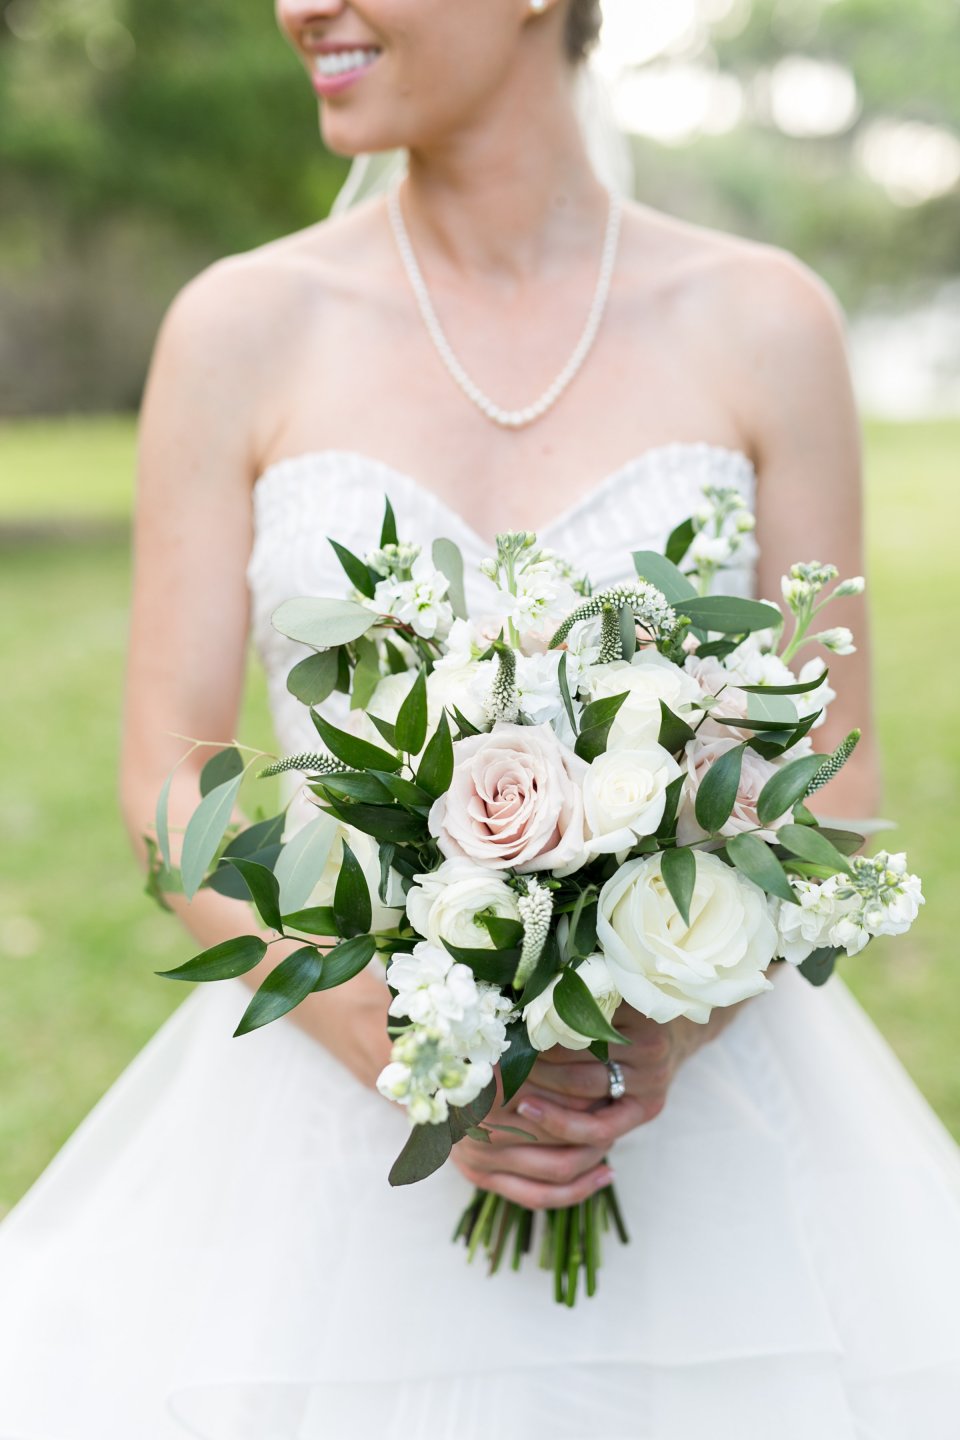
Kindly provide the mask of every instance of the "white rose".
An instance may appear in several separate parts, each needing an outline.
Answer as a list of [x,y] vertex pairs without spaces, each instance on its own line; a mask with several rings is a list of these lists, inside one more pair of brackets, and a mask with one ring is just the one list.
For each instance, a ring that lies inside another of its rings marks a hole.
[[668,785],[682,774],[681,767],[664,748],[655,743],[635,748],[609,751],[593,760],[583,782],[584,807],[589,833],[589,848],[593,854],[613,853],[631,848],[639,839],[655,833],[663,817]]
[[478,912],[489,911],[500,917],[519,921],[518,898],[496,871],[485,869],[464,858],[454,858],[443,862],[436,871],[416,876],[406,898],[407,914],[415,930],[440,949],[445,941],[461,949],[493,949],[493,942],[486,927],[476,919]]
[[486,729],[488,722],[485,715],[483,702],[491,684],[495,667],[493,661],[470,661],[458,666],[437,665],[427,678],[428,710],[428,737],[433,734],[445,708],[452,717],[454,705],[477,729]]
[[755,884],[711,854],[695,851],[696,879],[690,907],[690,926],[685,925],[663,879],[659,854],[628,862],[602,888],[598,903],[598,939],[621,996],[641,1013],[663,1024],[682,1015],[698,1023],[706,1023],[714,1006],[728,1006],[772,987],[763,972],[777,951],[777,933],[765,895]]
[[[544,1051],[557,1044],[571,1050],[587,1049],[592,1041],[570,1027],[560,1018],[553,1004],[553,994],[561,976],[557,976],[545,990],[524,1009],[523,1015],[531,1045],[539,1051]],[[577,968],[576,973],[584,982],[597,1002],[606,1019],[610,1021],[622,1000],[607,964],[602,955],[592,955]]]
[[682,706],[701,701],[701,691],[696,681],[679,667],[651,647],[638,651],[632,662],[618,661],[592,667],[587,676],[586,683],[590,701],[627,692],[627,697],[620,709],[609,734],[608,751],[657,743],[661,724],[661,701],[684,719]]

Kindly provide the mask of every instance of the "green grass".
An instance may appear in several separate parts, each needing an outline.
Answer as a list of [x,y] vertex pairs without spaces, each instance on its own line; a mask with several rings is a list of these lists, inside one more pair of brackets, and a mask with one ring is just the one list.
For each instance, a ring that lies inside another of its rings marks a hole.
[[[189,956],[191,937],[144,897],[116,804],[116,768],[129,575],[128,545],[105,540],[82,545],[40,544],[0,549],[0,641],[4,660],[3,765],[0,789],[0,1214],[16,1200],[102,1092],[183,996],[152,974]],[[946,1123],[960,1138],[960,1068],[955,1064],[960,1024],[960,890],[953,871],[952,822],[960,801],[960,735],[954,722],[956,679],[941,657],[946,625],[958,610],[952,546],[936,538],[953,534],[959,518],[960,422],[909,426],[875,425],[868,427],[869,524],[872,592],[878,651],[877,695],[887,788],[884,810],[902,823],[892,840],[924,875],[928,903],[909,941],[872,948],[842,969],[846,978]],[[87,421],[25,422],[0,426],[0,519],[66,515],[121,519],[129,512],[133,467],[133,428],[126,418]],[[260,666],[252,665],[239,737],[270,749],[273,744]]]

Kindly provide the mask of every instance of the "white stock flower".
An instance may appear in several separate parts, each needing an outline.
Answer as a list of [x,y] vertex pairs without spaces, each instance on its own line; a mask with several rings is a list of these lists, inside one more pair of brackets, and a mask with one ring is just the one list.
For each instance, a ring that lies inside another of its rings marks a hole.
[[639,839],[655,833],[663,817],[668,785],[682,774],[680,764],[659,744],[647,744],[636,748],[608,751],[592,761],[583,782],[584,810],[588,828],[588,847],[592,854],[613,853],[630,849]]
[[704,1024],[715,1006],[728,1006],[772,987],[763,972],[776,953],[777,933],[766,897],[756,885],[713,855],[695,850],[696,878],[690,909],[690,926],[685,925],[663,879],[660,855],[629,861],[602,887],[598,903],[598,940],[622,997],[641,1013],[663,1024],[681,1015]]
[[778,917],[780,953],[789,963],[801,964],[818,948],[836,948],[855,956],[871,939],[881,935],[896,936],[907,933],[925,902],[919,877],[906,871],[906,854],[880,852],[874,857],[856,857],[851,860],[852,874],[838,873],[819,883],[791,878],[798,903],[781,902]]
[[444,635],[453,622],[453,613],[447,597],[449,582],[443,574],[435,569],[426,557],[420,556],[413,565],[411,580],[401,580],[391,576],[378,582],[372,599],[366,603],[379,614],[392,616],[413,629],[416,634],[426,639]]
[[855,653],[856,647],[853,641],[853,633],[848,627],[838,626],[819,633],[810,638],[839,656],[845,656]]
[[444,941],[462,949],[494,948],[488,929],[475,918],[479,912],[489,912],[502,918],[519,921],[518,896],[504,881],[498,872],[483,868],[464,858],[446,859],[434,872],[417,875],[406,897],[407,915],[415,930],[440,949]]
[[607,750],[613,750],[657,743],[662,719],[660,704],[661,700],[675,713],[684,718],[683,706],[700,702],[702,692],[696,681],[681,668],[652,648],[646,648],[637,652],[632,662],[616,661],[591,667],[583,683],[591,701],[627,692],[627,696],[611,726]]
[[699,567],[705,564],[711,567],[718,567],[726,565],[734,554],[735,546],[727,535],[711,536],[702,530],[694,538],[689,548],[687,558],[694,566]]
[[[554,992],[561,977],[557,976],[542,993],[525,1007],[523,1015],[531,1045],[540,1052],[558,1044],[573,1051],[589,1048],[591,1040],[570,1027],[558,1014],[553,1003]],[[611,1020],[622,1000],[604,956],[596,954],[589,957],[577,968],[576,973],[586,985],[607,1020]]]

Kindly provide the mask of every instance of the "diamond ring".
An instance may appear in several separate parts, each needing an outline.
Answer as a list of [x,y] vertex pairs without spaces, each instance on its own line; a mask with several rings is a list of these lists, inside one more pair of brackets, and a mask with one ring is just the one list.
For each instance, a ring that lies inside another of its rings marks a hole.
[[620,1100],[626,1093],[626,1086],[622,1069],[618,1062],[608,1059],[605,1063],[608,1071],[609,1083],[609,1099],[614,1100]]

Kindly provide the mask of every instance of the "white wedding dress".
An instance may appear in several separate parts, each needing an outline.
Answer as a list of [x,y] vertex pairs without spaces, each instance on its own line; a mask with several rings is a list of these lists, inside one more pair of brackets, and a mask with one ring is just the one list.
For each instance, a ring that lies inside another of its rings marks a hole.
[[[423,1184],[393,1191],[386,1178],[408,1122],[286,1019],[236,1041],[231,1034],[250,993],[238,981],[197,988],[143,1050],[0,1228],[0,1436],[5,1440],[557,1440],[953,1440],[960,1436],[960,1161],[957,1148],[839,978],[817,991],[786,967],[772,991],[747,1004],[728,1029],[681,1068],[662,1116],[618,1143],[612,1155],[632,1243],[624,1249],[608,1236],[598,1296],[568,1311],[553,1304],[547,1277],[535,1264],[491,1278],[449,1238],[470,1189],[452,1164]],[[284,689],[287,670],[303,651],[270,628],[270,612],[289,595],[342,593],[344,581],[324,535],[363,552],[376,540],[385,491],[408,538],[449,535],[473,566],[491,547],[445,504],[393,468],[351,452],[323,451],[274,464],[255,486],[256,539],[248,570],[257,647],[266,668],[279,742],[290,751],[317,745],[307,713]],[[713,445],[684,443],[648,450],[540,531],[603,585],[620,577],[630,548],[660,546],[708,481],[737,484],[752,501],[755,475],[746,456]],[[726,587],[749,593],[753,576],[743,571]],[[309,813],[297,799],[290,824]]]

